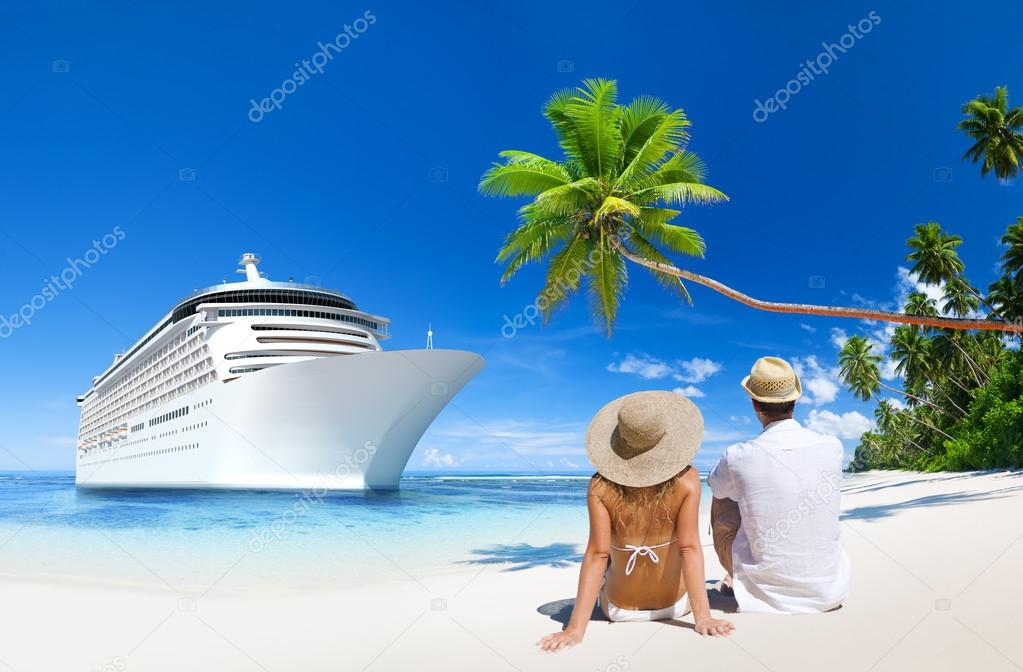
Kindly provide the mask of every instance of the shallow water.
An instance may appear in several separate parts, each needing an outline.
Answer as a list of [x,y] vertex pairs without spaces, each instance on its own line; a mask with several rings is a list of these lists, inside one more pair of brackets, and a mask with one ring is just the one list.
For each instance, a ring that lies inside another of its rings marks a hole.
[[356,584],[395,577],[426,576],[433,572],[473,566],[498,566],[501,570],[514,571],[536,566],[562,566],[577,561],[587,536],[585,497],[588,475],[573,474],[542,476],[508,474],[444,475],[411,473],[403,477],[400,491],[384,493],[301,493],[234,491],[101,491],[76,489],[72,472],[0,473],[0,573],[183,587],[208,585],[215,580],[239,588],[251,586],[315,587],[327,582]]

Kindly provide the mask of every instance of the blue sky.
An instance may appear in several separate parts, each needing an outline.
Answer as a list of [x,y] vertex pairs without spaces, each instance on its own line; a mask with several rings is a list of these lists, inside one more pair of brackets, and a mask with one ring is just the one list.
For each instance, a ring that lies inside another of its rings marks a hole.
[[[0,412],[0,468],[72,468],[77,393],[190,289],[231,278],[240,252],[258,251],[271,278],[313,279],[346,292],[365,309],[393,318],[389,348],[421,347],[431,321],[437,346],[471,349],[486,356],[487,368],[442,415],[415,452],[409,468],[555,470],[585,467],[582,435],[589,417],[610,398],[639,389],[695,388],[709,432],[697,464],[709,466],[725,444],[754,433],[747,401],[736,384],[758,356],[798,357],[811,393],[796,417],[842,434],[850,450],[872,409],[835,387],[836,329],[886,339],[878,324],[760,313],[693,286],[694,307],[683,306],[639,272],[633,272],[615,336],[607,339],[592,323],[582,296],[547,327],[531,326],[506,339],[501,326],[531,303],[543,277],[540,268],[527,268],[503,289],[493,259],[520,203],[479,197],[477,179],[501,149],[516,148],[558,157],[557,144],[539,109],[550,92],[594,76],[618,79],[622,100],[650,93],[686,110],[693,124],[691,146],[710,164],[709,182],[732,197],[728,204],[688,210],[679,221],[704,233],[707,259],[686,261],[687,266],[763,298],[834,304],[867,303],[894,306],[914,281],[903,273],[906,239],[915,223],[934,219],[963,237],[967,274],[982,287],[993,279],[1000,232],[1021,212],[1019,184],[1000,184],[959,159],[967,143],[954,129],[962,102],[1004,83],[1023,102],[1017,31],[1023,12],[1003,2],[966,12],[960,3],[715,3],[501,2],[436,8],[422,3],[159,3],[104,1],[5,3],[0,15],[4,91],[0,99],[0,314],[14,314],[69,264],[118,226],[125,237],[35,314],[32,323],[0,339],[0,362],[6,382]],[[817,76],[761,122],[754,119],[755,101],[767,101],[830,43],[838,43],[861,18],[873,24]],[[251,105],[268,96],[348,25],[344,48],[254,124]]]

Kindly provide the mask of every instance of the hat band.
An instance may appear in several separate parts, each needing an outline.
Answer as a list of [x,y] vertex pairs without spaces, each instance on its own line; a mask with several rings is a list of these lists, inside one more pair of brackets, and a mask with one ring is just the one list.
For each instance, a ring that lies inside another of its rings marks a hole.
[[[794,379],[782,381],[760,381],[751,377],[750,382],[756,393],[764,396],[775,397],[783,397],[795,391],[796,387]],[[778,384],[783,384],[785,387],[777,387]]]

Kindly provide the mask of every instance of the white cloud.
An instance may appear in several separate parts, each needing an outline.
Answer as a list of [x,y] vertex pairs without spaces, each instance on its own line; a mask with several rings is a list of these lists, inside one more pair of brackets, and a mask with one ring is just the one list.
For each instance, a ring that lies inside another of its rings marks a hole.
[[810,325],[804,323],[800,323],[800,328],[810,333],[816,333],[817,329],[814,327]]
[[425,451],[422,466],[432,468],[447,468],[457,466],[461,464],[461,460],[459,460],[449,453],[440,453],[440,450],[436,448],[430,448]]
[[670,376],[675,380],[686,383],[695,384],[703,382],[723,369],[722,364],[706,358],[695,357],[689,360],[677,360],[674,365],[642,353],[638,355],[629,352],[620,362],[611,362],[606,369],[611,372],[633,374],[647,380],[664,378]]
[[678,364],[681,368],[681,372],[675,374],[675,378],[683,382],[690,383],[700,383],[724,369],[722,364],[708,359],[695,357],[687,361],[679,361]]
[[830,339],[833,345],[838,349],[842,349],[848,339],[848,335],[844,329],[838,328],[832,328]]
[[906,409],[908,406],[904,399],[900,398],[893,397],[889,397],[885,399],[888,401],[891,406],[899,410]]
[[608,371],[620,373],[636,374],[645,379],[661,379],[676,372],[669,364],[644,354],[637,356],[629,352],[620,363],[612,363],[607,366]]
[[840,389],[838,382],[838,367],[828,368],[820,366],[815,356],[811,355],[803,359],[794,358],[792,364],[795,371],[800,378],[804,389],[804,396],[800,399],[800,403],[810,403],[817,407],[834,402]]
[[579,464],[578,464],[567,458],[563,457],[560,461],[561,465],[571,468],[579,468]]
[[747,425],[753,422],[749,416],[737,416],[733,415],[729,417],[729,421]]
[[698,388],[692,385],[689,385],[685,387],[677,387],[673,389],[673,392],[689,398],[702,398],[706,396],[704,392]]
[[474,448],[482,446],[495,449],[503,453],[511,452],[520,456],[551,456],[584,455],[586,423],[555,423],[548,420],[513,420],[499,419],[484,423],[468,422],[431,429],[431,435],[448,443],[456,442],[461,446]]
[[839,414],[826,410],[811,409],[805,424],[807,428],[825,434],[836,436],[842,439],[858,439],[865,432],[873,428],[873,422],[858,412],[854,411]]

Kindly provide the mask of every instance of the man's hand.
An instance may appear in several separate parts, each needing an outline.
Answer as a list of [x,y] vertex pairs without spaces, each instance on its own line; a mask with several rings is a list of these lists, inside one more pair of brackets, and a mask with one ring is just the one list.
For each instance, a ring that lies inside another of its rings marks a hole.
[[537,646],[542,650],[546,652],[556,652],[579,644],[583,638],[583,632],[572,630],[567,630],[554,633],[543,638],[537,642]]
[[734,625],[729,621],[710,617],[706,617],[696,622],[695,626],[695,630],[699,635],[715,637],[727,636],[734,631]]

